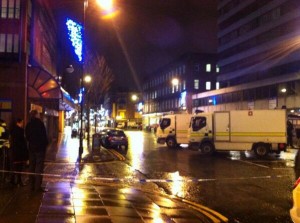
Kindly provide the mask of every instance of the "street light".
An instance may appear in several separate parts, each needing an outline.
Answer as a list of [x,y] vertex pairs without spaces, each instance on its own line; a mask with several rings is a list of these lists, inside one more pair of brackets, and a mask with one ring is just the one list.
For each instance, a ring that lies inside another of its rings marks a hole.
[[[85,53],[85,24],[86,14],[86,10],[88,6],[88,0],[84,0],[83,3],[83,17],[82,36],[82,56],[81,60],[82,68],[82,74],[80,83],[81,91],[82,96],[81,94],[80,108],[81,112],[80,119],[81,124],[80,129],[80,138],[79,147],[78,162],[80,162],[82,157],[83,149],[83,105],[84,107],[83,98],[83,89],[84,73]],[[101,8],[106,9],[104,10],[108,13],[111,13],[113,10],[113,0],[97,0],[97,2]],[[85,77],[87,78],[86,81],[91,81],[91,78]]]
[[138,98],[139,97],[135,94],[134,93],[131,97],[132,101],[136,101]]
[[83,73],[85,72],[82,72],[82,78],[80,80],[80,131],[79,138],[80,136],[79,147],[78,161],[80,162],[82,157],[83,149],[83,120],[84,102],[84,93],[85,91],[84,86],[84,82],[89,83],[91,80],[91,76],[88,75],[84,76]]

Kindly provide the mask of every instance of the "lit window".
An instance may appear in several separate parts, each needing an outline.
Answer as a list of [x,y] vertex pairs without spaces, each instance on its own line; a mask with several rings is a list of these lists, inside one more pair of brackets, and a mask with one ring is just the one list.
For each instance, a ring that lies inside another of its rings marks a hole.
[[2,1],[1,8],[1,18],[7,18],[7,12],[8,10],[7,1]]
[[210,90],[211,88],[211,82],[206,82],[206,90]]
[[14,0],[9,0],[8,16],[8,18],[14,18],[14,13],[15,9],[14,4]]
[[219,73],[220,71],[220,67],[219,69],[218,65],[216,65],[216,72]]
[[19,36],[20,35],[16,34],[14,36],[14,53],[18,53],[19,49]]
[[206,72],[211,72],[211,64],[206,64]]
[[5,34],[0,34],[0,52],[5,52]]
[[216,82],[216,89],[220,89],[220,83],[218,82]]
[[13,34],[7,34],[7,47],[6,52],[12,53],[10,52],[12,52],[13,38]]
[[15,14],[15,18],[18,19],[20,18],[20,0],[16,0]]
[[199,80],[195,79],[194,82],[194,89],[199,89]]
[[183,90],[186,90],[186,81],[184,79],[183,84]]

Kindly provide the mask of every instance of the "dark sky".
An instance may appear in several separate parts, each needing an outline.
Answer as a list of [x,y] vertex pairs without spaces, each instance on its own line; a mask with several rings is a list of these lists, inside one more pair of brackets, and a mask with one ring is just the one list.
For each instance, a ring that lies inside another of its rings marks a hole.
[[126,83],[126,87],[138,89],[143,77],[160,67],[175,59],[183,53],[192,52],[216,52],[216,37],[217,23],[216,19],[217,9],[217,0],[124,0],[118,4],[120,12],[112,22],[103,20],[97,21],[98,18],[93,17],[94,24],[87,27],[97,31],[96,42],[100,44],[102,50],[114,72],[122,84]]
[[[160,67],[170,62],[185,53],[191,52],[216,53],[217,43],[217,0],[115,0],[119,13],[113,20],[106,20],[102,18],[98,7],[90,0],[86,13],[85,24],[89,42],[87,43],[94,49],[99,50],[100,54],[104,55],[107,61],[117,78],[117,83],[126,89],[140,90],[141,86],[141,82],[143,78]],[[83,12],[81,3],[77,9],[77,15]],[[70,7],[69,10],[75,9]],[[76,1],[71,1],[72,4]]]

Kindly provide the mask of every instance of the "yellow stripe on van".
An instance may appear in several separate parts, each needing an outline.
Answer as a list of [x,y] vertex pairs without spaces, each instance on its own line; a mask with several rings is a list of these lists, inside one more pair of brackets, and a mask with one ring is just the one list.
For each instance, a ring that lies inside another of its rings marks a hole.
[[219,136],[229,136],[229,132],[216,132],[216,134],[214,135]]
[[189,131],[187,130],[176,130],[177,133],[187,133]]
[[[207,135],[207,133],[202,133],[204,132],[200,133],[194,132],[189,134],[191,135],[189,136],[194,137],[203,137]],[[208,136],[212,136],[212,133],[208,133]]]
[[267,137],[265,136],[272,137],[282,137],[286,136],[285,132],[233,132],[232,131],[231,136],[247,136],[252,137],[250,136],[263,137]]
[[234,136],[251,137],[285,137],[286,135],[286,133],[284,132],[231,132],[229,135],[229,132],[218,132],[217,131],[216,136],[230,136],[228,135]]

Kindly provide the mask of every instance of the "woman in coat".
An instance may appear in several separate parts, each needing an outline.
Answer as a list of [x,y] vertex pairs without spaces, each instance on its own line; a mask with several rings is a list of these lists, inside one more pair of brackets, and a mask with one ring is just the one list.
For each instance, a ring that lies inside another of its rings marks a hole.
[[[11,147],[11,159],[13,170],[17,172],[22,172],[24,169],[25,165],[28,160],[28,154],[27,143],[25,138],[24,127],[24,123],[22,119],[18,118],[16,121],[16,123],[13,127],[11,131],[10,139],[11,139],[10,143]],[[24,186],[24,183],[22,181],[21,174],[15,174],[17,175],[13,175],[11,179],[12,183],[19,185]]]

